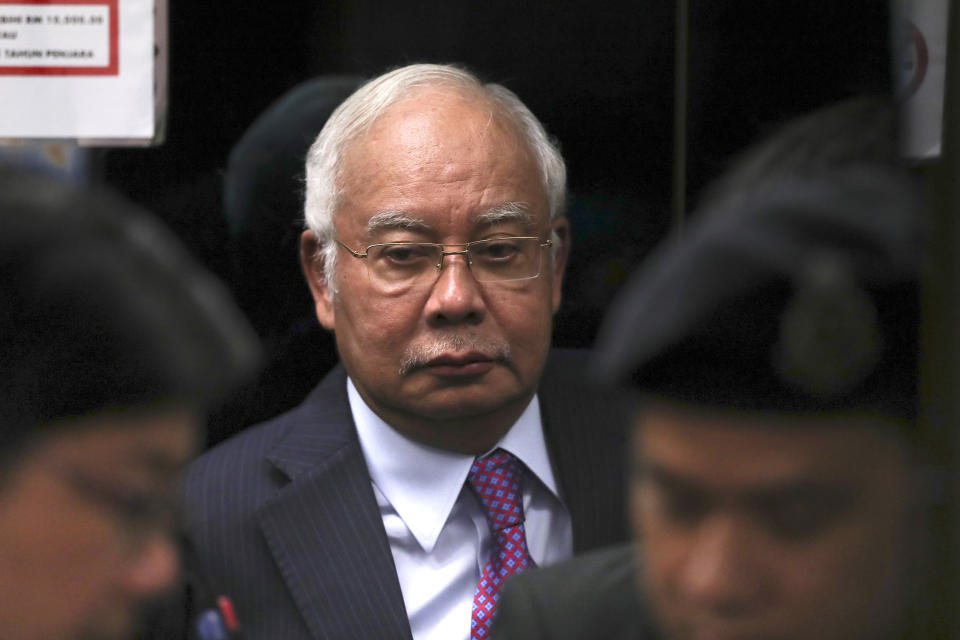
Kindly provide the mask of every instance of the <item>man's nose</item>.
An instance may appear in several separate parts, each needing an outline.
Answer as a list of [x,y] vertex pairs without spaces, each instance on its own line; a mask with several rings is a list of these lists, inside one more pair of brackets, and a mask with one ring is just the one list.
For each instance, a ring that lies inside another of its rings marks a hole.
[[716,516],[705,522],[686,558],[680,578],[680,588],[685,598],[702,609],[721,616],[735,616],[748,613],[762,601],[772,587],[755,555],[753,534],[748,524],[740,521],[736,516]]
[[180,572],[180,559],[173,540],[169,535],[157,534],[148,541],[130,558],[125,575],[125,584],[129,592],[136,597],[145,598],[158,594],[172,587]]
[[470,269],[466,253],[455,252],[444,255],[440,273],[430,292],[425,308],[425,312],[430,322],[439,325],[470,323],[480,323],[485,313],[485,301],[479,284]]

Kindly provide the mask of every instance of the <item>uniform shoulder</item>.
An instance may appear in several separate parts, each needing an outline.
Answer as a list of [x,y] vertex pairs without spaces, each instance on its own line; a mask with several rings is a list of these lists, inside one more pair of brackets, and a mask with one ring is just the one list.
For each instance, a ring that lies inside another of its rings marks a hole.
[[635,568],[632,545],[623,545],[595,551],[550,567],[526,572],[510,579],[505,585],[493,630],[493,637],[499,640],[549,638],[553,640],[612,640],[650,638],[648,627],[643,617],[635,584]]
[[635,574],[634,550],[632,545],[627,544],[596,550],[549,567],[523,573],[511,579],[511,587],[548,591],[558,597],[570,591],[569,597],[577,597],[577,592],[583,587],[600,590],[605,586],[618,586],[631,583]]

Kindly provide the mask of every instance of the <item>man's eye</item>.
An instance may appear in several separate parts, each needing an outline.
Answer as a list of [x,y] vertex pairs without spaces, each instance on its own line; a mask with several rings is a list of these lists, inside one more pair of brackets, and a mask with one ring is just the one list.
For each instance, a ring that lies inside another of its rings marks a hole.
[[475,249],[471,247],[471,252],[479,259],[494,261],[508,261],[516,257],[520,250],[518,243],[514,241],[504,240],[497,240],[478,245]]
[[763,517],[771,531],[784,540],[802,540],[812,538],[829,528],[837,519],[843,508],[841,501],[825,498],[818,499],[806,499],[790,500],[777,504],[768,505],[763,510]]
[[122,488],[103,481],[97,480],[73,473],[69,478],[72,485],[90,500],[99,504],[113,514],[119,522],[132,528],[166,528],[172,526],[177,516],[178,503],[175,497],[169,493]]
[[120,520],[133,527],[151,527],[164,528],[173,524],[176,518],[177,510],[176,501],[170,497],[156,495],[152,493],[133,491],[129,492],[117,491],[102,494],[102,499],[105,505],[117,514]]
[[396,246],[383,247],[379,254],[378,258],[394,264],[410,264],[429,259],[431,253],[428,248],[416,245],[400,245]]
[[662,514],[674,524],[686,526],[698,523],[707,513],[709,506],[706,499],[702,496],[693,492],[674,489],[664,489],[659,492],[658,503]]
[[111,498],[116,511],[126,519],[132,521],[140,521],[151,520],[156,516],[163,511],[163,501],[149,494],[143,493],[132,492],[130,493],[117,493]]

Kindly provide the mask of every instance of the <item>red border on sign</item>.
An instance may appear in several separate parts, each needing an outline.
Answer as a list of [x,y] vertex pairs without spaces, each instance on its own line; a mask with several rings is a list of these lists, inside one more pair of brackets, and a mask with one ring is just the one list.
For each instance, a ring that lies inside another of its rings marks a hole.
[[107,6],[109,11],[109,62],[107,66],[54,66],[22,67],[0,66],[0,76],[7,75],[28,75],[33,76],[62,75],[81,75],[88,76],[119,75],[119,21],[118,0],[0,0],[0,5],[7,4],[48,5],[70,5]]

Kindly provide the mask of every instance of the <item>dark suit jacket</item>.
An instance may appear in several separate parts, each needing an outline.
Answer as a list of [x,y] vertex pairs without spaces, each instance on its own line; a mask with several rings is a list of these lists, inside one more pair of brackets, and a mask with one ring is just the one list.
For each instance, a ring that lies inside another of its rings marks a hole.
[[630,544],[591,553],[554,566],[520,574],[507,581],[499,603],[491,634],[491,640],[651,640],[654,636],[637,594],[634,549]]
[[[399,582],[348,404],[344,369],[338,365],[298,408],[250,429],[205,454],[192,465],[185,482],[185,531],[199,558],[196,570],[204,575],[212,591],[232,597],[247,640],[394,639],[411,637]],[[626,403],[618,395],[589,392],[583,381],[586,353],[573,351],[552,352],[539,391],[547,442],[572,519],[575,551],[582,551],[626,539],[621,473]]]

